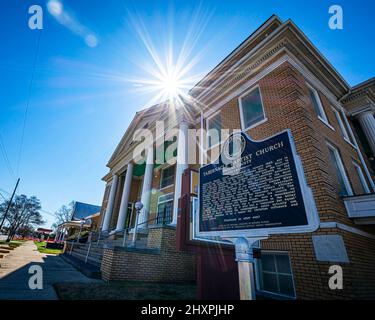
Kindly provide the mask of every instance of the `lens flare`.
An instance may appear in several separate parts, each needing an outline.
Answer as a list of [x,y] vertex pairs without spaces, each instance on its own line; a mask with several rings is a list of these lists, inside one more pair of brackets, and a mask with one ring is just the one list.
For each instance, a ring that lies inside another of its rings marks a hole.
[[[204,76],[205,72],[196,73],[194,70],[207,47],[199,50],[194,50],[197,43],[210,20],[212,12],[208,10],[203,11],[199,7],[191,17],[190,23],[180,46],[176,45],[176,39],[173,39],[173,28],[177,25],[171,26],[168,31],[168,22],[165,27],[166,33],[162,38],[168,43],[161,51],[162,46],[156,46],[153,40],[161,35],[154,32],[152,38],[142,19],[134,13],[129,16],[129,20],[140,42],[145,49],[149,57],[148,61],[134,61],[144,72],[145,76],[132,79],[133,87],[136,91],[145,93],[151,97],[147,105],[150,106],[157,103],[168,100],[173,101],[176,107],[183,105],[183,100],[190,100],[190,96],[186,93]],[[166,20],[173,20],[171,17]],[[192,54],[196,51],[198,53]]]

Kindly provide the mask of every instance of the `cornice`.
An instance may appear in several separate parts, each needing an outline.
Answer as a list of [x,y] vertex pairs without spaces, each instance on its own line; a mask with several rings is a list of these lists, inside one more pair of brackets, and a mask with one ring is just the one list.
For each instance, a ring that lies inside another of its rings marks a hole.
[[359,107],[356,108],[350,112],[349,113],[350,116],[354,117],[358,117],[362,114],[366,113],[367,112],[372,112],[374,115],[375,111],[375,105],[371,104],[366,104],[368,105],[363,105]]
[[[288,20],[282,24],[272,32],[252,49],[238,60],[236,64],[233,65],[221,75],[200,93],[195,97],[203,103],[210,100],[208,96],[212,95],[212,91],[216,92],[221,92],[221,84],[227,82],[231,75],[237,75],[242,66],[259,54],[262,50],[271,45],[277,38],[284,37],[285,45],[294,43],[293,46],[296,50],[298,45],[301,47],[298,51],[301,53],[301,59],[311,62],[310,68],[324,77],[327,82],[332,89],[340,97],[348,91],[350,87],[348,83],[344,79],[321,53],[292,21]],[[303,47],[304,52],[300,51]]]

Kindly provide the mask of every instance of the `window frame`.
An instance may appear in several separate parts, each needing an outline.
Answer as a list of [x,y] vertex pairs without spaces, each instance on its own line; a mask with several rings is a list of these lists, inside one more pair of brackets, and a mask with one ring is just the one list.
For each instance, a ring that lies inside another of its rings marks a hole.
[[346,142],[356,149],[355,145],[352,143],[347,124],[343,118],[345,115],[342,111],[337,109],[333,106],[331,106],[335,114],[337,121],[339,125],[341,135]]
[[361,166],[354,160],[352,160],[352,163],[357,174],[365,194],[370,194],[371,192],[366,179],[363,173]]
[[[346,173],[345,167],[342,161],[340,153],[338,148],[329,142],[328,141],[326,142],[328,149],[329,149],[333,151],[338,167],[339,170],[345,185],[345,187],[347,190],[347,196],[353,196],[353,190],[351,186],[350,181]],[[331,160],[330,158],[330,154],[329,157],[330,161]]]
[[174,193],[172,192],[166,194],[162,194],[158,196],[157,206],[158,208],[159,204],[161,204],[172,201],[174,200],[174,196],[170,199],[162,201],[160,201],[160,198],[163,197],[174,195]]
[[[206,150],[209,150],[216,147],[221,145],[223,143],[221,135],[222,126],[221,124],[220,133],[219,142],[213,145],[210,145],[209,133],[210,127],[209,122],[210,124],[210,120],[218,115],[220,115],[221,120],[220,121],[222,120],[221,115],[221,109],[219,109],[211,115],[206,118]],[[222,122],[221,123],[222,125]]]
[[[269,291],[262,289],[261,288],[261,279],[263,271],[261,267],[260,268],[261,259],[256,259],[255,267],[256,285],[256,291],[260,293],[260,294],[264,294],[280,298],[295,299],[297,298],[295,284],[294,277],[291,260],[289,254],[290,253],[286,251],[266,250],[261,250],[261,256],[267,254],[278,255],[276,254],[282,255],[286,255],[288,258],[289,262],[289,266],[291,273],[289,274],[284,273],[275,271],[276,272],[269,271],[265,271],[266,273],[275,274],[278,280],[278,274],[283,275],[291,276],[294,294],[295,295],[291,296],[284,294]],[[276,264],[275,266],[275,270],[277,270]],[[278,286],[280,289],[280,285],[278,282]]]
[[[159,195],[158,197],[156,211],[156,221],[158,220],[159,210],[159,205],[170,202],[172,202],[172,217],[171,217],[173,220],[173,208],[174,196],[174,192],[169,192],[171,193],[163,194]],[[173,196],[170,199],[162,201],[160,201],[160,198],[164,197],[168,197],[166,196]]]
[[[240,116],[241,127],[242,131],[247,131],[269,120],[265,111],[265,110],[261,88],[260,88],[259,84],[256,85],[247,90],[239,96],[238,101]],[[245,128],[245,122],[243,108],[242,101],[244,97],[250,94],[254,91],[256,90],[257,88],[259,91],[260,99],[264,118],[261,120]]]
[[[317,102],[319,111],[323,116],[323,118],[320,114],[316,114],[319,120],[321,121],[332,130],[335,131],[335,130],[329,122],[328,119],[327,114],[325,110],[319,94],[318,90],[313,87],[310,83],[306,82],[308,89],[312,91]],[[313,101],[311,101],[311,97],[309,93],[309,98],[315,113],[316,113],[315,110],[313,103]]]
[[[160,177],[159,190],[162,190],[166,188],[170,187],[174,185],[176,170],[175,165],[170,165],[163,168],[161,168]],[[163,178],[163,174],[165,170],[170,168],[173,167],[174,169],[173,176],[173,180],[171,184],[164,186],[162,186]]]

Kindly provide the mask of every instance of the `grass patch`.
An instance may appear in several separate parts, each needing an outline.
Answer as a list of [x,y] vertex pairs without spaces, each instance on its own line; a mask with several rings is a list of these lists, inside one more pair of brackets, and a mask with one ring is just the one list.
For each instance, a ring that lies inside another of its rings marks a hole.
[[146,300],[192,300],[196,299],[196,285],[192,284],[175,284],[153,283],[127,281],[129,282],[91,283],[73,283],[69,282],[57,283],[54,286],[61,300]]
[[45,248],[46,242],[38,242],[37,241],[33,242],[37,245],[37,248],[39,252],[47,254],[61,254],[63,250],[61,249],[49,249]]

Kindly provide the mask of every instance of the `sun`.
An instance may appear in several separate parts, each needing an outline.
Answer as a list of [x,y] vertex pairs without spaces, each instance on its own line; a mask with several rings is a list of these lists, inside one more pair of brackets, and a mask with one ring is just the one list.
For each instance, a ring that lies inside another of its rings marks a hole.
[[[188,93],[191,88],[199,81],[205,72],[201,71],[197,73],[197,66],[204,53],[201,49],[197,50],[195,47],[211,15],[211,12],[202,12],[200,8],[192,14],[191,23],[185,34],[177,42],[173,35],[173,26],[166,28],[166,33],[155,36],[155,33],[150,33],[144,21],[137,15],[128,16],[134,31],[134,35],[138,38],[139,42],[145,50],[146,56],[141,58],[136,56],[134,60],[137,67],[138,76],[128,78],[132,83],[135,92],[145,94],[150,98],[146,105],[149,106],[168,100],[174,101],[173,105],[178,106],[183,105],[183,101],[187,101],[191,98]],[[153,39],[159,39],[159,42],[154,42]]]
[[178,81],[179,80],[172,76],[167,76],[162,83],[162,87],[163,86],[165,91],[167,92],[169,96],[175,96],[177,93],[179,85]]
[[172,70],[164,75],[161,76],[160,87],[160,88],[163,92],[162,95],[170,99],[173,99],[177,97],[182,94],[184,88],[183,81],[182,77],[176,71],[174,67],[172,67]]

